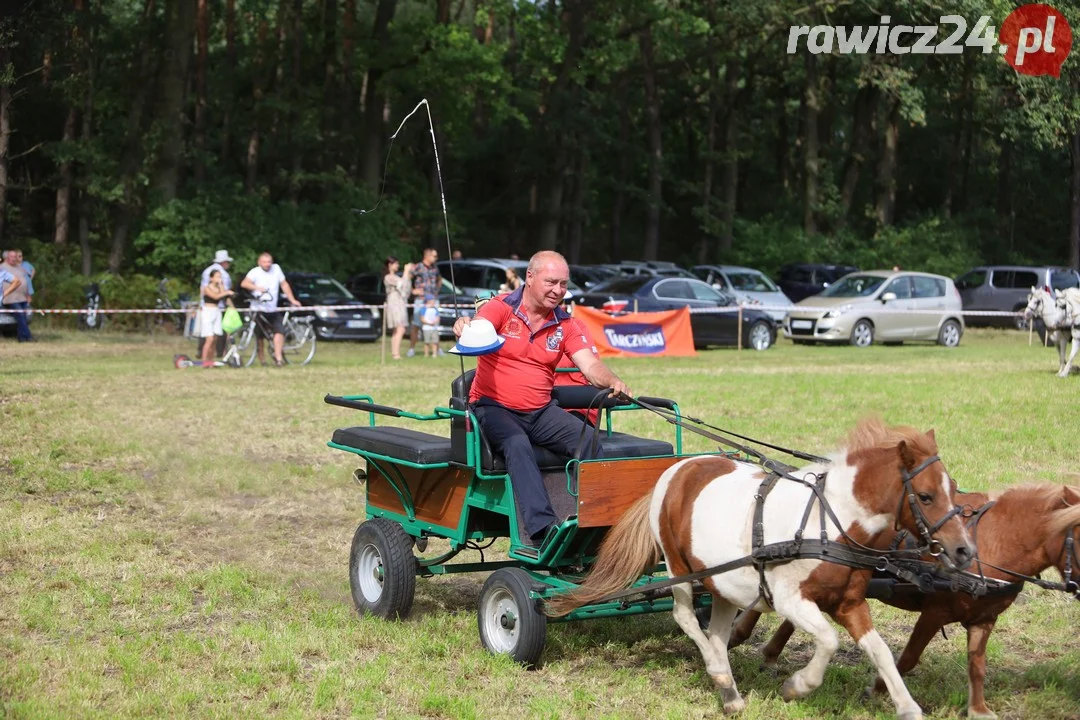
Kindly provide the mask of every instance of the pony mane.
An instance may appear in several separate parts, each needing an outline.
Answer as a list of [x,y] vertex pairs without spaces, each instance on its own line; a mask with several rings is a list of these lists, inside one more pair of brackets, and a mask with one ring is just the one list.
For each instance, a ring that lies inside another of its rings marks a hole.
[[851,453],[869,450],[887,450],[896,448],[903,440],[913,452],[928,456],[937,453],[936,443],[928,435],[909,426],[888,426],[878,417],[873,416],[861,419],[852,431],[848,434],[845,446],[846,451]]
[[[1066,490],[1070,491],[1074,496],[1080,498],[1080,488],[1045,483],[1041,484],[1029,484],[1008,488],[999,493],[992,493],[990,498],[1004,504],[1017,503],[1032,503],[1039,513],[1048,518],[1049,528],[1052,533],[1063,532],[1073,525],[1080,524],[1080,502],[1071,504],[1066,498]],[[1060,506],[1065,503],[1065,507]]]
[[[1058,509],[1053,512],[1050,523],[1054,532],[1063,532],[1076,525],[1080,525],[1080,501],[1062,509]],[[1074,495],[1080,497],[1080,488],[1072,487],[1068,487]],[[1064,500],[1064,489],[1062,494]]]

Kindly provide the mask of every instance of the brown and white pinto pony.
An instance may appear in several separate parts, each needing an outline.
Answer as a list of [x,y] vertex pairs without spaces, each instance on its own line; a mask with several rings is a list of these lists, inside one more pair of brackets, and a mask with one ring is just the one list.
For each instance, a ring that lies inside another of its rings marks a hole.
[[[983,562],[1032,577],[1054,566],[1064,579],[1068,568],[1074,583],[1080,573],[1075,549],[1072,558],[1066,550],[1066,539],[1071,532],[1075,548],[1080,544],[1077,528],[1080,523],[1080,488],[1051,485],[1013,487],[1004,491],[978,522],[974,533],[978,548],[976,563]],[[967,717],[987,719],[996,717],[985,701],[984,691],[987,642],[999,615],[1011,606],[1019,592],[974,597],[966,593],[939,592],[927,594],[913,589],[881,601],[902,609],[921,613],[897,665],[900,675],[906,674],[916,667],[927,644],[942,627],[958,622],[967,630],[969,691]],[[763,650],[765,664],[773,667],[795,628],[788,622],[783,622]],[[748,639],[761,613],[750,611],[741,616],[729,641],[729,649]],[[955,502],[978,509],[991,498],[979,493],[959,493]],[[981,569],[986,576],[1012,582],[1017,578],[984,564]],[[877,547],[888,547],[893,535],[891,531],[878,536]],[[879,692],[886,688],[879,678],[872,690]]]
[[[549,614],[560,615],[628,587],[663,556],[670,576],[683,576],[747,556],[751,551],[755,498],[764,475],[759,466],[714,455],[681,460],[662,474],[653,491],[632,506],[606,536],[591,572],[577,590],[549,601]],[[814,559],[801,559],[766,567],[765,575],[775,608],[769,608],[760,595],[758,570],[748,566],[702,580],[713,601],[708,636],[700,628],[692,604],[692,583],[675,584],[673,616],[703,655],[708,673],[719,688],[725,712],[736,712],[745,706],[732,676],[727,653],[728,636],[738,608],[773,609],[815,637],[816,650],[810,662],[784,683],[783,695],[788,701],[808,694],[822,683],[825,669],[838,648],[838,635],[822,613],[828,613],[848,631],[884,679],[902,720],[921,718],[923,713],[899,678],[890,650],[873,627],[865,595],[872,572]],[[906,427],[887,427],[878,419],[862,420],[828,465],[812,465],[794,472],[795,477],[827,470],[824,494],[846,533],[858,543],[870,544],[896,524],[918,536],[918,523],[906,499],[904,476],[938,453],[933,432],[921,433]],[[765,544],[793,539],[812,492],[800,483],[781,479],[765,501],[763,524]],[[955,485],[940,462],[931,462],[911,479],[912,492],[929,527],[952,514]],[[959,516],[953,514],[934,534],[952,564],[963,569],[969,562],[975,549]],[[815,504],[806,531],[816,538],[819,526],[819,506]],[[828,523],[830,540],[846,542],[832,522]]]

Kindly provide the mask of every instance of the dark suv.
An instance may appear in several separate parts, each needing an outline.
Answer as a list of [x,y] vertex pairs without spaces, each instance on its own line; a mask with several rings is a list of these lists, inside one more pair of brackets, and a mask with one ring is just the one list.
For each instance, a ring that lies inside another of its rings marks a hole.
[[[956,279],[955,284],[960,294],[965,311],[989,311],[1018,312],[1025,308],[1028,296],[1033,287],[1049,287],[1052,291],[1080,287],[1080,273],[1072,269],[1054,266],[1028,266],[994,265],[976,267]],[[966,316],[964,321],[970,325],[1014,326],[1020,329],[1026,329],[1026,322],[1022,318]]]
[[859,271],[855,266],[836,264],[817,264],[802,263],[785,265],[781,268],[777,284],[792,302],[796,303],[805,298],[819,293],[845,275]]
[[330,305],[359,306],[355,309],[315,310],[314,326],[318,339],[374,341],[382,335],[382,320],[380,311],[374,308],[358,307],[367,304],[359,300],[335,279],[325,274],[298,272],[286,273],[286,278],[301,306]]

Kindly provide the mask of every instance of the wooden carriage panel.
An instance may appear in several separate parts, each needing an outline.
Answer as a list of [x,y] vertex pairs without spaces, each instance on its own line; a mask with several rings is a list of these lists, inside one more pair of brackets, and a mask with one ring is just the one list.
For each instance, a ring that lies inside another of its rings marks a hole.
[[682,458],[672,457],[587,462],[581,465],[578,489],[578,527],[604,527],[614,525],[630,506],[644,495],[650,492],[664,471]]
[[[400,470],[415,504],[415,512],[417,520],[451,528],[458,526],[472,475],[468,469],[450,467],[444,468],[423,469],[397,465],[395,469]],[[401,501],[388,480],[375,465],[368,463],[367,498],[369,505],[396,513],[405,514]]]

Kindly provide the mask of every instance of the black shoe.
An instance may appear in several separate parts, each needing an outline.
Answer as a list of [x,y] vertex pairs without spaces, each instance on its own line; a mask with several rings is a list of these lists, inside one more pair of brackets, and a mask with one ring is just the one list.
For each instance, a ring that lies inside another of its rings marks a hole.
[[529,547],[538,549],[543,546],[549,535],[553,534],[552,531],[557,528],[557,524],[551,524],[539,532],[528,537],[523,544]]

